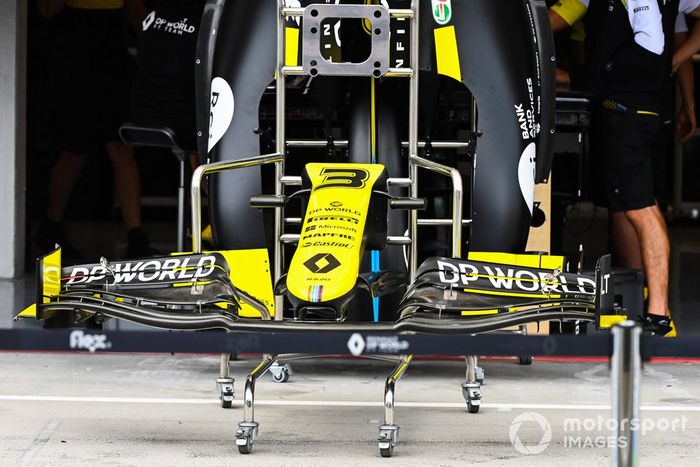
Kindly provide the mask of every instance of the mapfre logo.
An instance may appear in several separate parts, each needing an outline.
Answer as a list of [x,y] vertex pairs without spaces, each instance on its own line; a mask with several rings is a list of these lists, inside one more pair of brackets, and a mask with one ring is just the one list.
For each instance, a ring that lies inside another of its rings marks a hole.
[[112,346],[111,342],[107,340],[107,336],[103,334],[88,334],[81,330],[76,330],[71,332],[69,339],[69,347],[72,349],[83,350],[87,350],[92,353],[98,350],[109,350]]

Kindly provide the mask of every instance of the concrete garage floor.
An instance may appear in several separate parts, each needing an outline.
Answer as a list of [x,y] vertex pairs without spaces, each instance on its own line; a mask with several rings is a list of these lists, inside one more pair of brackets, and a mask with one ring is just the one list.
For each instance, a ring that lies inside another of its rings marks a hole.
[[[213,384],[219,367],[216,355],[201,355],[13,353],[0,353],[0,465],[236,465],[240,466],[421,465],[609,465],[609,448],[594,445],[606,443],[610,396],[607,362],[557,362],[537,360],[532,366],[520,366],[513,360],[482,360],[487,376],[483,388],[484,404],[479,414],[468,414],[460,390],[464,367],[460,361],[415,360],[397,387],[396,423],[401,426],[400,440],[391,459],[380,458],[376,441],[383,412],[381,405],[384,380],[392,364],[367,360],[329,359],[294,362],[291,381],[276,385],[266,374],[257,385],[256,419],[260,422],[260,433],[251,455],[240,456],[233,441],[237,423],[243,418],[239,399],[232,409],[220,409]],[[641,465],[697,465],[700,458],[700,364],[657,363],[645,365],[642,394],[643,422],[649,429],[641,437]],[[232,362],[237,396],[241,396],[245,374],[257,364],[252,357]],[[510,441],[514,434],[529,450],[545,449],[537,455],[521,455]],[[546,441],[547,423],[552,437]]]

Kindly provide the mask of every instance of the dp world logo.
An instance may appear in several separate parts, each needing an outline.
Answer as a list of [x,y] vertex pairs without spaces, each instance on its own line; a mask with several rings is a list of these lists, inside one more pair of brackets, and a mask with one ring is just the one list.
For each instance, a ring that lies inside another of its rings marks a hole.
[[[514,419],[510,427],[509,434],[511,442],[516,451],[522,454],[529,455],[536,455],[542,453],[548,446],[551,441],[552,435],[552,430],[550,424],[546,418],[540,414],[535,412],[527,412],[519,415]],[[524,426],[534,427],[536,433],[540,440],[534,442],[530,440],[522,441],[521,436],[526,429],[520,430]]]

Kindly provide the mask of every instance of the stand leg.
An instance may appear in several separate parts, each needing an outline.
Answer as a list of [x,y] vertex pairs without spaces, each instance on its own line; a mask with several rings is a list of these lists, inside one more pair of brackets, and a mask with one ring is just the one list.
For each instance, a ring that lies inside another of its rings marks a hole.
[[466,356],[465,358],[467,365],[466,376],[466,380],[462,385],[463,396],[467,403],[468,411],[471,413],[478,413],[481,402],[481,384],[477,378],[477,371],[480,370],[477,366],[477,356]]
[[259,426],[258,422],[254,422],[254,401],[255,383],[259,377],[265,373],[275,361],[275,357],[266,355],[261,363],[249,373],[246,379],[244,394],[244,420],[238,424],[238,429],[236,433],[236,443],[241,454],[249,454],[252,450],[252,446],[257,436]]
[[234,399],[234,380],[229,373],[229,366],[230,354],[224,353],[220,357],[220,376],[216,381],[221,407],[226,408],[230,408]]
[[391,457],[395,445],[398,440],[399,426],[394,424],[394,415],[395,387],[396,383],[402,376],[406,370],[412,359],[412,355],[402,357],[390,376],[386,379],[384,394],[384,405],[385,411],[384,424],[379,427],[379,439],[378,441],[381,457]]

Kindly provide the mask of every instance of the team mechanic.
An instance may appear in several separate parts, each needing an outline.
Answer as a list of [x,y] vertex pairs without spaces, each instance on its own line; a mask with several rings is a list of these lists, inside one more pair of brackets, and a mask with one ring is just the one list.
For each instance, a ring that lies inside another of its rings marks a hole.
[[[574,23],[583,18],[586,30],[585,44],[588,86],[593,95],[593,109],[591,135],[591,150],[594,166],[598,173],[596,190],[601,202],[608,206],[618,243],[626,243],[628,251],[633,250],[640,255],[649,290],[648,305],[644,319],[645,330],[658,335],[674,335],[675,331],[668,307],[668,284],[670,245],[665,223],[654,194],[653,147],[661,126],[665,90],[670,79],[674,44],[674,31],[680,15],[689,15],[700,19],[700,0],[561,0],[551,8],[550,19],[555,30]],[[691,102],[682,108],[680,122],[687,122]]]

